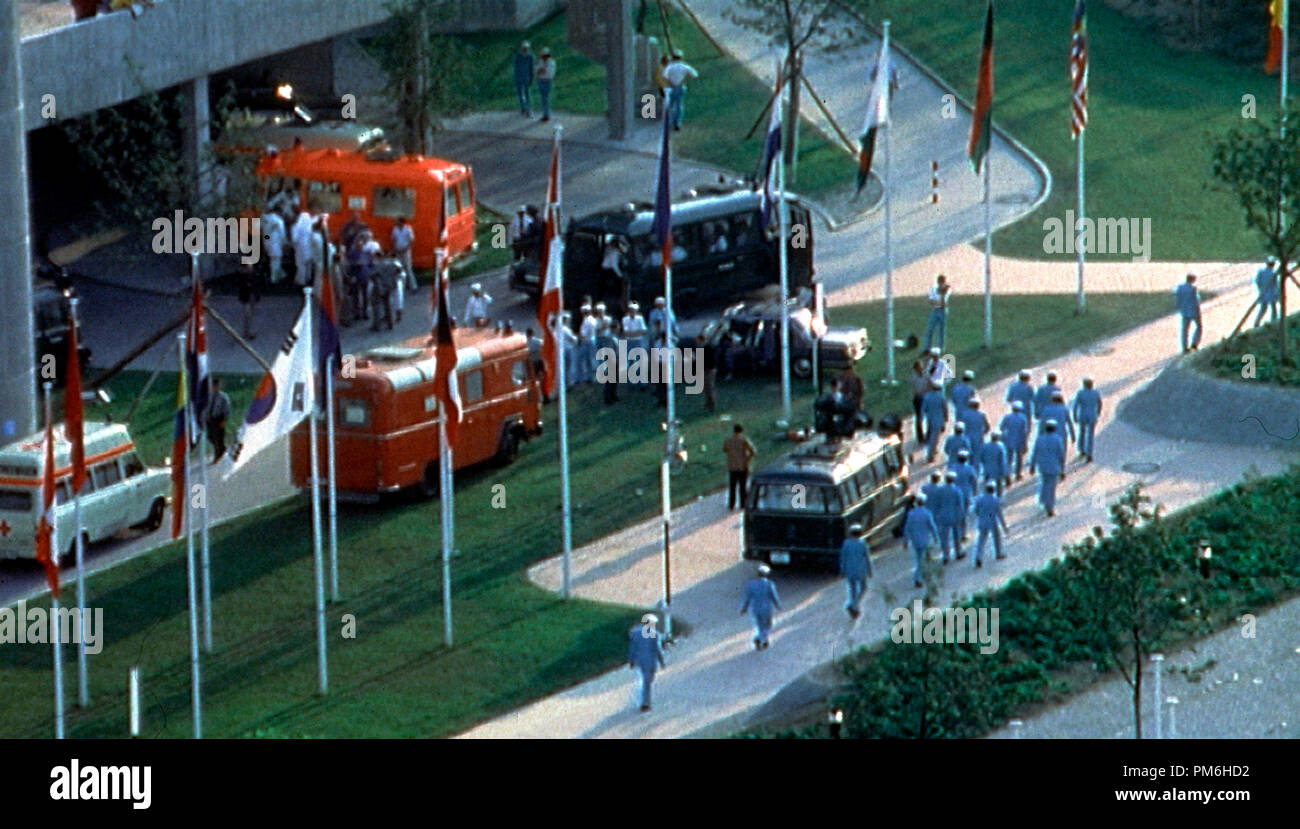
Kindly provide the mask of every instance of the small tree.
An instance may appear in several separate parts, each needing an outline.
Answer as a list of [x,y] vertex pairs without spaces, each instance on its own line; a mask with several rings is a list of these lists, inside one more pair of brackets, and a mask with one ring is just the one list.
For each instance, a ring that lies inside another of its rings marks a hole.
[[1284,365],[1293,365],[1289,352],[1287,329],[1287,281],[1293,278],[1291,265],[1300,247],[1300,121],[1282,113],[1268,123],[1249,118],[1245,125],[1232,128],[1212,149],[1212,174],[1226,190],[1236,195],[1243,210],[1247,227],[1257,232],[1280,264],[1280,293],[1279,358]]
[[451,10],[449,0],[389,0],[390,19],[380,34],[365,45],[386,75],[385,90],[395,106],[407,151],[427,155],[431,153],[431,133],[440,127],[439,118],[456,117],[469,111],[471,103],[468,84],[469,56],[466,47],[454,37],[434,34],[437,22],[446,20]]
[[[861,41],[861,27],[849,16],[851,11],[866,11],[871,0],[732,0],[732,7],[724,11],[724,15],[734,23],[752,31],[773,45],[784,50],[787,56],[782,75],[789,79],[789,105],[785,114],[784,160],[789,165],[794,159],[795,132],[800,113],[802,65],[805,50],[814,45],[824,51],[833,52]],[[842,24],[838,30],[831,28],[834,23]]]
[[1112,533],[1100,541],[1092,537],[1074,548],[1065,560],[1070,573],[1066,603],[1080,628],[1079,633],[1089,645],[1100,668],[1116,667],[1131,688],[1135,736],[1142,737],[1142,688],[1143,668],[1170,619],[1164,607],[1168,600],[1161,583],[1162,562],[1167,561],[1167,535],[1161,520],[1161,507],[1150,507],[1150,498],[1141,493],[1141,484],[1132,484],[1111,508]]

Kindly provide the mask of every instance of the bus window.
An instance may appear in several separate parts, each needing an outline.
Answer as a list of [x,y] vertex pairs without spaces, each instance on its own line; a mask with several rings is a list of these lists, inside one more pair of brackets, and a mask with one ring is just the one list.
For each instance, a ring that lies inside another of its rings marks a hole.
[[96,489],[101,489],[121,481],[121,475],[116,460],[112,460],[101,464],[93,468],[93,475]]
[[29,512],[33,504],[33,493],[29,491],[11,490],[0,490],[0,511],[21,512]]
[[447,219],[459,212],[456,202],[454,186],[447,186],[444,190],[444,219]]
[[410,218],[414,213],[415,209],[416,191],[410,188],[377,186],[372,190],[372,215],[391,218]]
[[839,491],[836,487],[819,487],[826,501],[826,506],[828,511],[834,513],[842,512],[843,507]]
[[731,244],[732,250],[739,250],[756,244],[758,240],[758,235],[755,230],[756,223],[754,213],[744,213],[733,216],[731,222]]
[[370,408],[368,403],[363,400],[347,398],[339,398],[339,418],[342,425],[347,427],[364,428],[370,426]]
[[522,360],[518,360],[513,363],[511,369],[511,374],[514,385],[518,386],[522,386],[527,382],[528,376],[527,366],[526,362]]
[[459,203],[462,211],[469,208],[473,203],[470,187],[470,179],[466,177],[459,182]]
[[876,481],[873,473],[870,467],[866,467],[858,472],[855,477],[857,483],[860,491],[865,495],[870,493],[875,490]]
[[308,181],[308,211],[314,214],[319,213],[338,213],[342,211],[341,185],[337,182]]
[[481,370],[475,370],[463,376],[464,394],[465,402],[470,403],[480,400],[483,396],[483,378]]
[[857,503],[860,499],[860,495],[856,480],[851,477],[841,483],[841,496],[846,504],[852,504]]
[[703,241],[705,253],[717,255],[727,253],[730,249],[728,223],[725,219],[707,223],[703,227]]
[[755,499],[755,507],[760,510],[789,511],[804,511],[816,513],[824,513],[826,509],[824,487],[798,484],[796,485],[760,485]]
[[[70,499],[70,486],[68,480],[58,481],[56,488],[56,505],[67,503]],[[87,475],[85,485],[82,494],[87,494],[95,489],[91,475]]]
[[134,452],[123,457],[123,464],[125,475],[128,478],[141,474],[145,472],[145,465]]

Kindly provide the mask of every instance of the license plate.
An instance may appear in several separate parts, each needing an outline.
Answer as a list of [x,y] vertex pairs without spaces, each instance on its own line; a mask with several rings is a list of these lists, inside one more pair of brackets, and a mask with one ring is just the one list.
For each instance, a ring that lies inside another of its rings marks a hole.
[[787,552],[774,552],[770,554],[770,562],[773,564],[790,564],[790,554]]

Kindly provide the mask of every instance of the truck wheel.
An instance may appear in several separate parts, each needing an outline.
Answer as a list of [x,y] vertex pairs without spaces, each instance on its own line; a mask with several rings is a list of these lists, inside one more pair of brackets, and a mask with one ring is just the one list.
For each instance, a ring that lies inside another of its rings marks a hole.
[[495,459],[498,465],[507,466],[517,459],[520,447],[520,438],[515,428],[509,428],[502,436]]
[[152,504],[147,517],[141,525],[146,532],[153,532],[160,528],[164,520],[165,506],[165,500],[162,498],[157,498]]
[[418,491],[421,496],[428,499],[437,498],[440,490],[440,475],[438,463],[431,463],[426,466],[424,473],[417,486]]

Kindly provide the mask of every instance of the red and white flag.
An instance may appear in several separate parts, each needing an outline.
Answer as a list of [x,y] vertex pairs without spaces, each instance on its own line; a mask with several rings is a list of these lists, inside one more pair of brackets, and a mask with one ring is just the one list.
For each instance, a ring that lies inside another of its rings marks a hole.
[[554,326],[559,324],[562,301],[562,272],[563,242],[559,234],[560,188],[560,141],[558,131],[555,137],[549,170],[546,205],[539,269],[543,284],[538,304],[537,317],[543,336],[542,356],[545,368],[543,387],[545,396],[549,397],[555,392],[557,367],[557,340]]
[[43,567],[52,595],[56,600],[59,596],[59,569],[56,562],[57,554],[54,548],[57,541],[54,537],[55,519],[55,463],[53,422],[51,417],[47,422],[44,443],[44,457],[42,487],[42,512],[39,518],[35,542],[36,559]]
[[84,415],[79,361],[77,331],[75,319],[69,319],[67,377],[65,388],[65,420],[64,433],[71,446],[70,454],[72,491],[74,495],[82,490],[86,479],[86,473],[84,443]]
[[439,397],[441,414],[444,419],[448,450],[454,447],[457,428],[462,417],[462,409],[459,397],[456,367],[458,360],[457,349],[453,337],[447,289],[447,276],[445,257],[439,274],[438,305],[434,329],[435,349],[435,394]]

